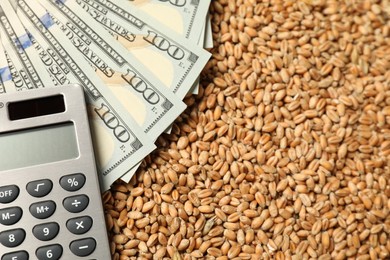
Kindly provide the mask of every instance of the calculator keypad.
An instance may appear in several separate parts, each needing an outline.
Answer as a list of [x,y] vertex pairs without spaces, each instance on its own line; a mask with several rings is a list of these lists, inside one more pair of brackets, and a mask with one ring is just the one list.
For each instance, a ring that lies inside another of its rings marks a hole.
[[50,193],[50,190],[51,192],[53,186],[52,182],[48,179],[42,179],[44,180],[39,180],[30,182],[28,183],[26,188],[29,194],[34,197],[39,197],[37,198],[43,197]]
[[92,218],[88,216],[82,216],[84,217],[80,217],[69,219],[66,224],[66,225],[69,231],[74,234],[83,234],[87,232],[92,226],[92,222],[93,224]]
[[4,225],[12,225],[18,222],[22,216],[22,209],[19,207],[10,207],[8,208],[0,209],[0,223]]
[[70,247],[71,251],[76,255],[81,257],[90,255],[95,249],[96,245],[96,241],[92,238],[84,238],[86,239],[82,239],[71,242]]
[[57,223],[53,222],[49,223],[46,223],[38,225],[36,225],[33,229],[33,233],[36,238],[42,241],[47,241],[51,240],[56,237],[59,231],[59,226]]
[[27,252],[23,251],[18,251],[10,253],[4,255],[1,259],[2,260],[28,260],[29,258],[29,256]]
[[21,244],[24,240],[26,235],[24,230],[22,229],[12,229],[14,230],[9,230],[1,232],[0,235],[0,242],[3,246],[8,247],[15,247]]
[[82,211],[87,207],[89,203],[89,199],[88,196],[84,195],[75,195],[77,196],[73,196],[65,198],[63,202],[63,207],[64,205],[65,209],[72,213],[78,213]]
[[80,189],[84,186],[85,182],[85,177],[83,174],[79,173],[75,174],[74,174],[63,176],[60,180],[60,184],[63,189],[67,191],[76,191]]
[[9,203],[15,200],[18,196],[19,192],[19,188],[15,185],[6,185],[8,186],[4,186],[0,187],[0,203]]
[[[29,182],[25,187],[25,189],[29,195],[35,198],[48,198],[48,199],[37,201],[30,204],[29,209],[29,213],[37,219],[49,219],[56,211],[59,206],[48,196],[54,188],[52,180],[46,179],[40,179]],[[93,220],[91,216],[80,216],[76,214],[85,210],[89,204],[89,197],[84,194],[76,194],[64,198],[62,202],[62,207],[72,214],[75,213],[74,217],[68,219],[66,222],[67,231],[75,235],[80,236],[87,233],[93,227]],[[60,224],[53,221],[47,221],[49,222],[36,224],[30,231],[37,240],[42,241],[50,241],[56,238],[60,233]],[[94,252],[96,248],[96,240],[92,238],[83,238],[75,239],[66,247],[76,256],[82,257],[88,256]],[[13,248],[22,244],[26,237],[26,230],[19,228],[15,228],[4,231],[0,233],[0,244],[9,248]],[[62,189],[69,192],[74,192],[79,190],[85,185],[86,179],[85,175],[80,173],[76,173],[63,176],[59,179],[59,183]],[[51,260],[60,259],[64,252],[64,245],[56,244],[51,244],[37,247],[35,254],[38,260]],[[17,223],[23,216],[23,212],[22,208],[15,206],[0,209],[0,224],[6,226],[11,226]],[[0,204],[4,204],[12,202],[16,200],[20,193],[19,187],[15,185],[0,186]],[[25,251],[21,250],[1,255],[1,260],[28,260],[31,256]],[[61,230],[61,232],[66,232],[66,230]]]
[[55,202],[54,202],[50,200],[47,201],[39,202],[31,204],[30,209],[30,213],[36,218],[41,219],[45,219],[49,217],[55,212],[56,206]]
[[38,260],[58,260],[62,256],[63,250],[62,246],[58,244],[53,244],[55,245],[50,245],[41,247],[37,249],[36,254]]

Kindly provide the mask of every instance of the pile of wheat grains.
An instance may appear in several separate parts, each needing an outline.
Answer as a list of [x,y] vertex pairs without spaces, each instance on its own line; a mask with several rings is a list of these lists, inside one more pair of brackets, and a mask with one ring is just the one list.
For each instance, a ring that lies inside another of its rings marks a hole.
[[185,98],[189,107],[176,121],[171,134],[162,136],[157,142],[159,149],[147,158],[129,184],[118,182],[103,197],[111,243],[113,259],[361,259],[390,259],[390,1],[383,0],[213,0],[210,7],[215,48],[211,50],[213,55],[202,74],[200,94]]

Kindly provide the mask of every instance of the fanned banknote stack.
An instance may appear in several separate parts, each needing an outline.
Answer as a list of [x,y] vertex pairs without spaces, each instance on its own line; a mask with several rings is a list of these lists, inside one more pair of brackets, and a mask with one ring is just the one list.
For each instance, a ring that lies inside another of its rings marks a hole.
[[154,141],[164,132],[170,132],[170,126],[186,107],[182,100],[189,93],[197,93],[199,75],[211,55],[203,47],[212,47],[210,24],[206,14],[211,0],[4,0],[0,0],[0,93],[20,91],[78,83],[83,86],[86,96],[90,123],[98,167],[103,189],[107,190],[113,182],[119,178],[128,181],[134,174],[143,158],[155,149]]

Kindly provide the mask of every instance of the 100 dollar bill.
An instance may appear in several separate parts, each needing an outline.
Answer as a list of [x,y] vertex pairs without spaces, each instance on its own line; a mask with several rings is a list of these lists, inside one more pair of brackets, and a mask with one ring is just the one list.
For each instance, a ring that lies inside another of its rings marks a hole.
[[95,69],[97,73],[110,90],[128,111],[133,116],[144,131],[152,140],[156,140],[166,127],[168,127],[184,110],[186,106],[174,93],[167,91],[163,84],[137,59],[130,55],[128,51],[119,43],[90,16],[78,5],[69,8],[65,5],[59,5],[49,0],[40,0],[41,5],[49,12],[53,19],[77,49]]
[[119,105],[117,101],[110,91],[96,75],[88,63],[83,59],[72,57],[78,51],[69,41],[63,33],[50,18],[38,3],[30,0],[26,1],[20,0],[17,3],[17,13],[23,24],[32,36],[34,46],[38,52],[40,57],[57,84],[78,83],[83,86],[86,94],[89,117],[94,144],[97,162],[103,189],[107,190],[114,181],[127,172],[155,148],[154,144],[147,137],[137,125],[133,118],[129,115],[125,109]]
[[51,85],[51,79],[44,66],[40,60],[32,45],[32,43],[30,39],[12,8],[12,7],[8,1],[0,1],[0,36],[4,49],[5,61],[6,61],[11,74],[15,89],[8,89],[9,92],[38,88],[42,88],[46,85]]
[[11,72],[8,64],[6,55],[5,50],[1,41],[0,42],[0,94],[7,93],[13,91],[15,88],[16,90],[15,85],[12,80]]
[[188,39],[194,42],[198,40],[200,36],[204,32],[203,28],[210,3],[210,0],[123,0],[128,3],[131,9],[138,8],[151,16],[169,28]]
[[[210,56],[208,52],[196,45],[196,43],[186,39],[163,25],[147,14],[139,10],[131,9],[127,3],[122,1],[100,0],[61,0],[71,10],[75,5],[79,5],[86,11],[118,40],[124,46],[129,50],[131,54],[152,71],[157,78],[181,99],[185,96],[202,70]],[[56,4],[61,5],[60,1],[52,0],[46,0]]]

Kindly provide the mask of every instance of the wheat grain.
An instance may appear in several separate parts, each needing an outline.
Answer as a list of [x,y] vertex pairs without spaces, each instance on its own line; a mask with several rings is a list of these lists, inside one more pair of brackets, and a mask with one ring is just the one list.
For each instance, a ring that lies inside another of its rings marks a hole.
[[185,101],[190,107],[175,123],[171,134],[157,139],[160,148],[145,160],[129,184],[117,182],[111,190],[103,194],[107,227],[110,232],[112,259],[257,259],[387,259],[390,255],[389,229],[390,191],[390,83],[388,1],[359,1],[313,0],[291,1],[215,0],[210,6],[215,47],[212,51],[213,55],[202,74],[199,96],[187,96]]

